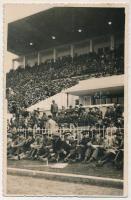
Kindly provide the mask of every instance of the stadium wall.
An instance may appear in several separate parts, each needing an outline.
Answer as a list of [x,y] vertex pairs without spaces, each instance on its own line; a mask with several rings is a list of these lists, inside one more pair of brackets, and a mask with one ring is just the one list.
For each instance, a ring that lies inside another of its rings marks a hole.
[[50,113],[50,108],[52,103],[52,99],[53,101],[54,99],[57,104],[59,109],[61,109],[63,105],[66,109],[68,107],[66,106],[72,105],[74,108],[76,100],[79,99],[78,96],[70,95],[72,94],[67,95],[63,90],[62,92],[55,95],[44,100],[39,102],[34,105],[31,106],[26,110],[31,111],[32,111],[38,108],[42,111],[46,111],[49,115]]

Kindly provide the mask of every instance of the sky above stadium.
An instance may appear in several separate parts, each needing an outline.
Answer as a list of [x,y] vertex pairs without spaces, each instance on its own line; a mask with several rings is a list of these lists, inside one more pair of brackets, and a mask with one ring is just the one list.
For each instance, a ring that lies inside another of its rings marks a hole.
[[8,28],[8,23],[18,20],[31,15],[48,9],[52,7],[51,6],[46,4],[14,4],[6,4],[4,7],[4,59],[4,68],[7,73],[11,68],[12,66],[12,59],[17,57],[16,55],[11,53],[7,51],[7,35],[8,31],[7,26]]

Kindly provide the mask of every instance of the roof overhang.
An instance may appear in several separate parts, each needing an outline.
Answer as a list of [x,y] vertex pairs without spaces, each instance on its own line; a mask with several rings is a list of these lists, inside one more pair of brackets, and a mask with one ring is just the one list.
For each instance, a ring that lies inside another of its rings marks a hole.
[[89,95],[94,93],[95,92],[99,91],[104,92],[108,92],[106,91],[113,93],[111,94],[116,93],[114,94],[121,93],[124,89],[124,75],[116,75],[118,76],[113,76],[98,78],[89,78],[91,79],[81,81],[76,85],[70,88],[65,91],[66,93],[78,96]]
[[[102,35],[110,34],[114,34],[117,32],[124,32],[125,15],[124,8],[107,8],[85,7],[56,7],[43,11],[25,18],[12,22],[8,24],[8,42],[7,49],[11,52],[20,55],[24,55],[30,53],[55,47],[80,41],[84,41],[86,39]],[[110,26],[108,23],[110,20],[112,23]],[[52,35],[56,37],[56,39],[52,39]],[[81,29],[81,32],[77,31]]]

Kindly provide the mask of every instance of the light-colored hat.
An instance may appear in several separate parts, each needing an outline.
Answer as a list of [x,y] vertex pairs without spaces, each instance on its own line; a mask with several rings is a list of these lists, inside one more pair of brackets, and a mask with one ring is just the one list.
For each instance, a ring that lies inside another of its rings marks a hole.
[[60,136],[60,133],[58,131],[54,131],[56,132],[53,132],[53,136]]

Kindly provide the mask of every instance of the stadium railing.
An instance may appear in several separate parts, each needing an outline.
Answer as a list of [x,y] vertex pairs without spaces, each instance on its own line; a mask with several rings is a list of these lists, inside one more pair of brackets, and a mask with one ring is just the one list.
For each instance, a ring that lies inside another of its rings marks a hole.
[[106,127],[101,128],[97,128],[91,129],[88,127],[77,127],[73,128],[59,128],[54,130],[48,129],[43,129],[35,128],[31,129],[31,128],[26,129],[22,128],[17,128],[15,132],[18,134],[24,134],[25,138],[26,137],[30,134],[31,134],[35,137],[39,134],[43,136],[45,133],[50,137],[52,138],[53,135],[57,135],[61,137],[62,138],[64,138],[64,136],[66,133],[70,133],[72,137],[76,138],[79,142],[82,137],[83,132],[86,131],[87,131],[92,139],[95,135],[96,134],[100,134],[102,137],[103,138],[107,135],[113,135],[117,132],[119,133],[123,133],[124,135],[124,128],[120,128],[110,127],[106,128]]

